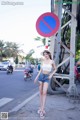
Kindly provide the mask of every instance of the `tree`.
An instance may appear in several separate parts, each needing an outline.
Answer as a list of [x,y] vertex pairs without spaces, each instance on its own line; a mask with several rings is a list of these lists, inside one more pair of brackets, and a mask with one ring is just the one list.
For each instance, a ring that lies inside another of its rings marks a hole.
[[18,64],[18,55],[15,59],[15,63]]
[[5,45],[3,40],[0,40],[0,61],[2,61],[3,56],[7,57],[4,55],[4,45]]
[[[75,45],[76,49],[76,59],[80,59],[80,4],[79,0],[76,2],[78,3],[77,6],[77,17],[76,15],[77,23],[77,28],[76,31],[77,29],[76,36],[76,47]],[[67,39],[70,38],[70,26],[68,24],[68,28],[67,31],[66,29],[67,33],[68,38],[64,37],[66,38],[63,38],[66,39],[66,42],[70,43],[70,39]],[[72,7],[72,2],[71,4],[67,4],[65,5],[66,9],[68,9],[70,12]],[[70,18],[71,19],[69,15],[67,14],[64,15],[63,20],[65,16],[65,18]],[[71,0],[64,0],[65,4],[67,1],[68,3],[73,1]],[[65,31],[64,31],[63,35],[65,36],[65,33],[64,35]],[[63,41],[64,41],[65,40],[63,40]]]
[[34,52],[35,52],[34,49],[31,49],[26,56],[25,59],[30,61],[30,59],[31,59]]
[[17,43],[13,42],[5,42],[2,40],[0,40],[0,60],[1,62],[4,57],[10,58],[8,57],[13,57],[15,59],[19,54],[19,53],[23,52],[23,51],[19,49],[19,45]]
[[38,41],[42,41],[42,42],[45,47],[46,42],[46,38],[36,37],[35,40]]
[[5,53],[7,57],[14,57],[15,58],[18,54],[20,52],[19,47],[19,45],[13,42],[6,42],[5,45],[6,43],[5,49]]
[[76,42],[76,60],[79,60],[80,58],[80,33],[77,33]]

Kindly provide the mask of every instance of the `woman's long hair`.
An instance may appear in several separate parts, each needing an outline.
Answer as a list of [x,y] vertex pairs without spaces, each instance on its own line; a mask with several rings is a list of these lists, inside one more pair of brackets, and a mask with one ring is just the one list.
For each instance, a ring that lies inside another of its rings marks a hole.
[[50,59],[52,60],[51,54],[48,50],[44,50],[43,53],[43,57],[45,52],[46,53],[48,54]]

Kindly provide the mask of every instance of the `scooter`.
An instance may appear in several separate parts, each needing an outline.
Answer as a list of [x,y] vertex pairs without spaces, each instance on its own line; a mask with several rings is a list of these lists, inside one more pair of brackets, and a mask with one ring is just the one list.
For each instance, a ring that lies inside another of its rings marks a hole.
[[76,81],[77,79],[80,83],[80,64],[79,66],[75,66],[75,73]]
[[32,79],[32,75],[29,70],[30,69],[25,69],[24,72],[24,79],[25,81],[29,78]]
[[12,74],[13,72],[13,67],[12,66],[8,66],[7,69],[7,74]]

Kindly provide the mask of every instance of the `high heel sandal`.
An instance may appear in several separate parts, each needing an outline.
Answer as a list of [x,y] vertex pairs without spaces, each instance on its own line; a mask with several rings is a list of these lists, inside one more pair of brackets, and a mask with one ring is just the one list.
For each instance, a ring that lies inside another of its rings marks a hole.
[[43,110],[43,114],[46,114],[45,110]]
[[40,118],[43,119],[44,119],[44,114],[42,110],[40,113]]
[[[41,108],[39,108],[37,112],[39,115],[41,111]],[[45,110],[43,110],[43,114],[46,114]]]
[[39,115],[41,111],[41,108],[39,108],[37,112]]

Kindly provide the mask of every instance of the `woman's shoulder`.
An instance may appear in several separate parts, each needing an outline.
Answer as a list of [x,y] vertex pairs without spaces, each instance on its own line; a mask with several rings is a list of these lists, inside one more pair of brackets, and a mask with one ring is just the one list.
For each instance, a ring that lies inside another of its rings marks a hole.
[[51,64],[55,64],[54,60],[51,60]]

